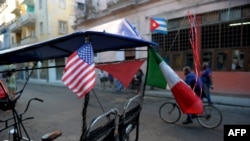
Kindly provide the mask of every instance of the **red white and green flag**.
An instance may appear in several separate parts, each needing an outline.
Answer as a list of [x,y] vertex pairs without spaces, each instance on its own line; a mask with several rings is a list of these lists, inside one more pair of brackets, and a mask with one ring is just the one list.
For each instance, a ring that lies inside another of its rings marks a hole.
[[149,48],[149,54],[148,73],[147,77],[146,84],[152,86],[166,89],[168,85],[175,98],[183,113],[197,114],[201,114],[203,111],[203,105],[202,101],[188,85],[176,74],[173,70],[162,58],[162,57],[151,48]]

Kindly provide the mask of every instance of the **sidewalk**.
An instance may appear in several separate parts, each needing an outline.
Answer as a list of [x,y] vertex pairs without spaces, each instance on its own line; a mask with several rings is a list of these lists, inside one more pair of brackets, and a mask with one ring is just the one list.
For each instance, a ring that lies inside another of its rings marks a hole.
[[[211,99],[214,104],[222,105],[227,106],[233,106],[245,108],[250,108],[250,97],[238,97],[230,95],[226,95],[211,94]],[[171,92],[172,91],[166,90],[157,90],[159,89],[153,90],[149,90],[147,87],[145,91],[145,96],[160,97],[164,97],[172,99],[174,98]]]

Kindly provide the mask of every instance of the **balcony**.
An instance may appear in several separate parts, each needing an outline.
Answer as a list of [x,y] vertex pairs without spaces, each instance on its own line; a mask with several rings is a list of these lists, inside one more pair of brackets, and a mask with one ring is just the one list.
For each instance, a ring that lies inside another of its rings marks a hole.
[[[152,2],[159,1],[161,0],[107,0],[105,4],[106,4],[107,7],[106,7],[100,11],[99,7],[94,5],[93,4],[91,0],[86,3],[86,11],[82,10],[82,11],[80,11],[78,6],[76,9],[78,8],[78,11],[76,15],[75,26],[74,24],[73,28],[76,28],[76,26],[84,22],[89,20],[94,19],[100,18],[104,16],[110,15],[114,12],[123,12],[127,10],[130,10],[132,7],[145,4],[149,4]],[[104,1],[99,1],[102,2]],[[81,13],[79,12],[83,12]]]
[[136,5],[137,1],[138,0],[109,0],[107,4],[107,8],[111,11],[123,10],[123,9],[132,7],[132,6]]
[[20,33],[21,33],[22,28],[20,23],[20,19],[16,19],[15,21],[10,24],[9,29],[11,32]]
[[28,36],[30,37],[26,37],[22,39],[20,45],[24,45],[37,42],[37,38],[34,36]]
[[36,21],[35,14],[33,13],[26,13],[26,14],[21,16],[20,20],[21,24],[21,26],[28,26],[26,27],[30,26],[34,26]]
[[2,25],[0,25],[0,34],[6,33],[8,29],[8,27],[6,23],[2,23]]
[[14,8],[11,12],[19,17],[21,13],[21,6],[18,1],[19,0],[15,0],[17,1],[13,3],[15,5],[13,6]]
[[24,4],[29,5],[34,5],[34,0],[22,0],[24,1],[20,3]]
[[0,13],[6,8],[8,7],[6,1],[7,0],[0,0]]
[[11,49],[12,48],[20,46],[20,43],[12,43],[11,45]]

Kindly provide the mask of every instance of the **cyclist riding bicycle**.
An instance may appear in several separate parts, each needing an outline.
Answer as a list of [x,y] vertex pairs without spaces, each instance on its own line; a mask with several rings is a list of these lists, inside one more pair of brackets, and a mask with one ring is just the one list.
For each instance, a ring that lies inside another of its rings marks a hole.
[[[189,66],[185,66],[183,69],[183,70],[185,77],[185,81],[193,90],[196,94],[197,95],[201,98],[203,97],[202,84],[202,82],[200,78],[196,76],[194,72],[193,72]],[[184,125],[187,124],[194,122],[192,120],[192,116],[191,114],[187,114],[187,119],[184,121],[183,122]]]

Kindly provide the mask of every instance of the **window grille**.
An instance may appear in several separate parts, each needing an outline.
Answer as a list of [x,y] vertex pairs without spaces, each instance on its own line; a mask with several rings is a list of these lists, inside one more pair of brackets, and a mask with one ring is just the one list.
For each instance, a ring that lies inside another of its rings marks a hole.
[[[249,41],[250,33],[250,17],[250,5],[244,5],[246,6],[234,7],[229,9],[225,9],[202,14],[201,16],[202,20],[200,26],[200,30],[199,41],[201,49],[201,56],[202,62],[209,62],[212,68],[217,71],[232,71],[231,66],[232,58],[232,54],[233,50],[240,49],[248,53],[250,49],[250,39]],[[173,69],[180,69],[180,66],[188,65],[193,68],[192,48],[190,42],[190,27],[188,18],[184,18],[172,19],[168,19],[168,27],[169,31],[167,35],[157,34],[152,34],[152,40],[159,44],[158,52],[162,55],[163,58],[169,57],[171,59],[169,64],[175,68]],[[241,58],[241,64],[242,68],[241,71],[250,71],[250,67],[247,66],[245,62],[250,59],[248,59],[247,54],[243,54]],[[173,58],[179,56],[176,54],[180,54],[182,56],[180,61],[176,62]],[[183,64],[178,64],[180,62]]]
[[250,6],[248,5],[249,6],[244,6],[243,8],[243,12],[242,15],[243,13],[243,18],[249,18],[250,16]]
[[164,48],[164,41],[165,39],[163,34],[152,34],[152,41],[157,42],[159,45],[159,47],[157,51],[160,53],[160,52],[164,51],[163,46]]
[[226,23],[221,25],[221,48],[227,48],[240,47],[241,37],[241,26],[228,26],[230,25]]
[[191,50],[192,48],[190,42],[190,29],[183,29],[185,30],[180,30],[179,39],[179,46],[181,51],[186,50]]
[[166,48],[167,52],[170,51],[178,51],[179,50],[178,47],[178,31],[170,31],[172,32],[168,32],[168,34],[166,38],[166,42],[165,46],[167,49]]
[[204,26],[202,27],[201,36],[202,37],[201,40],[201,47],[202,49],[206,49],[219,48],[219,25],[211,25],[209,26]]
[[242,42],[243,45],[241,46],[246,47],[250,47],[250,32],[247,31],[250,31],[250,25],[243,25],[243,29]]

